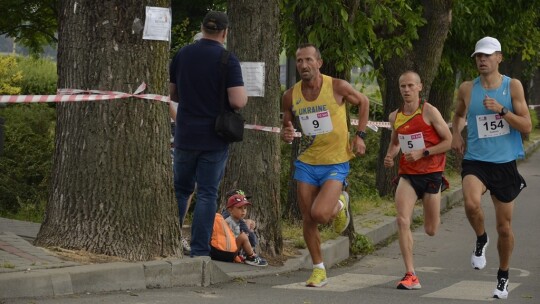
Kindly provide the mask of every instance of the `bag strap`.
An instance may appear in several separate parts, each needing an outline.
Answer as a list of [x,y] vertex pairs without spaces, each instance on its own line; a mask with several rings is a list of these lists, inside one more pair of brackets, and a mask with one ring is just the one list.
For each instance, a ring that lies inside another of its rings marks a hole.
[[231,52],[225,49],[224,49],[221,57],[220,64],[222,77],[221,90],[221,113],[225,112],[225,105],[226,99],[225,97],[226,89],[227,69],[230,53]]

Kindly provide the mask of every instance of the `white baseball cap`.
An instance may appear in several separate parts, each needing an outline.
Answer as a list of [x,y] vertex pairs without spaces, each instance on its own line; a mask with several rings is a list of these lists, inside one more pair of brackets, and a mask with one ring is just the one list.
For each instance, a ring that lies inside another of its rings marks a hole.
[[475,57],[475,54],[480,53],[490,55],[498,51],[500,52],[501,50],[501,46],[500,42],[496,39],[488,36],[481,39],[476,43],[475,50],[471,57]]

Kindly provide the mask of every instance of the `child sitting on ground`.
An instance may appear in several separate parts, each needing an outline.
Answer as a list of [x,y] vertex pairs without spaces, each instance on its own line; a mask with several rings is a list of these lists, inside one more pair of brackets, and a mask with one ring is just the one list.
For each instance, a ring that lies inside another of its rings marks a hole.
[[[226,205],[226,210],[223,215],[235,236],[237,247],[245,253],[244,259],[244,263],[254,266],[266,266],[268,265],[267,261],[256,254],[254,248],[256,244],[256,237],[253,231],[255,224],[255,222],[251,220],[244,220],[247,213],[247,206],[252,204],[247,199],[242,190],[234,190],[228,193]],[[249,229],[248,223],[252,225],[252,229]]]
[[[248,234],[249,241],[253,249],[255,249],[258,243],[258,238],[255,232],[256,224],[254,220],[244,218],[239,220],[240,231]],[[244,195],[247,200],[250,200],[251,196],[244,193],[244,191],[239,189],[234,189],[227,192],[225,196],[227,199],[236,194]],[[221,213],[224,219],[228,218],[230,215],[226,207],[226,201],[225,205]]]

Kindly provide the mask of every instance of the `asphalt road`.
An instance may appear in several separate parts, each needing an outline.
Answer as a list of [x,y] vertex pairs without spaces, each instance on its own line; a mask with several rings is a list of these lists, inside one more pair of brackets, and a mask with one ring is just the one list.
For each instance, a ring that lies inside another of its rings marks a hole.
[[[491,239],[487,252],[487,267],[482,270],[473,270],[470,265],[470,255],[474,246],[475,236],[467,221],[461,205],[443,215],[440,230],[436,236],[428,237],[420,226],[414,233],[415,245],[415,266],[423,288],[415,291],[396,290],[395,285],[403,274],[404,268],[396,241],[370,255],[328,271],[329,283],[325,288],[305,288],[302,283],[310,275],[310,271],[304,270],[282,275],[257,278],[246,281],[237,281],[206,287],[189,287],[104,294],[91,294],[45,299],[19,299],[7,300],[3,303],[197,303],[230,303],[239,304],[296,303],[301,304],[332,303],[482,303],[496,300],[491,297],[496,284],[496,274],[498,266],[494,212],[489,196],[484,196],[483,205],[485,211],[487,231]],[[528,185],[519,196],[515,207],[513,224],[515,236],[515,244],[510,273],[510,303],[540,303],[540,239],[538,235],[540,228],[540,153],[536,152],[529,159],[520,163],[519,168]]]

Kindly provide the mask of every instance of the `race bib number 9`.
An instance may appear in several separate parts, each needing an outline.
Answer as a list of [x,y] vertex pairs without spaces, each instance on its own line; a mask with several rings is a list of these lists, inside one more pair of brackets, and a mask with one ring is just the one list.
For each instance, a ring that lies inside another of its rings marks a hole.
[[498,114],[490,114],[488,115],[477,115],[476,117],[478,136],[480,138],[484,138],[495,137],[505,135],[510,133],[509,124]]
[[398,134],[398,137],[402,153],[408,153],[414,150],[418,150],[423,149],[425,148],[425,144],[422,131],[417,133],[411,134]]
[[306,114],[299,116],[300,123],[304,134],[310,136],[328,133],[332,131],[333,127],[329,111],[323,111],[314,113]]

